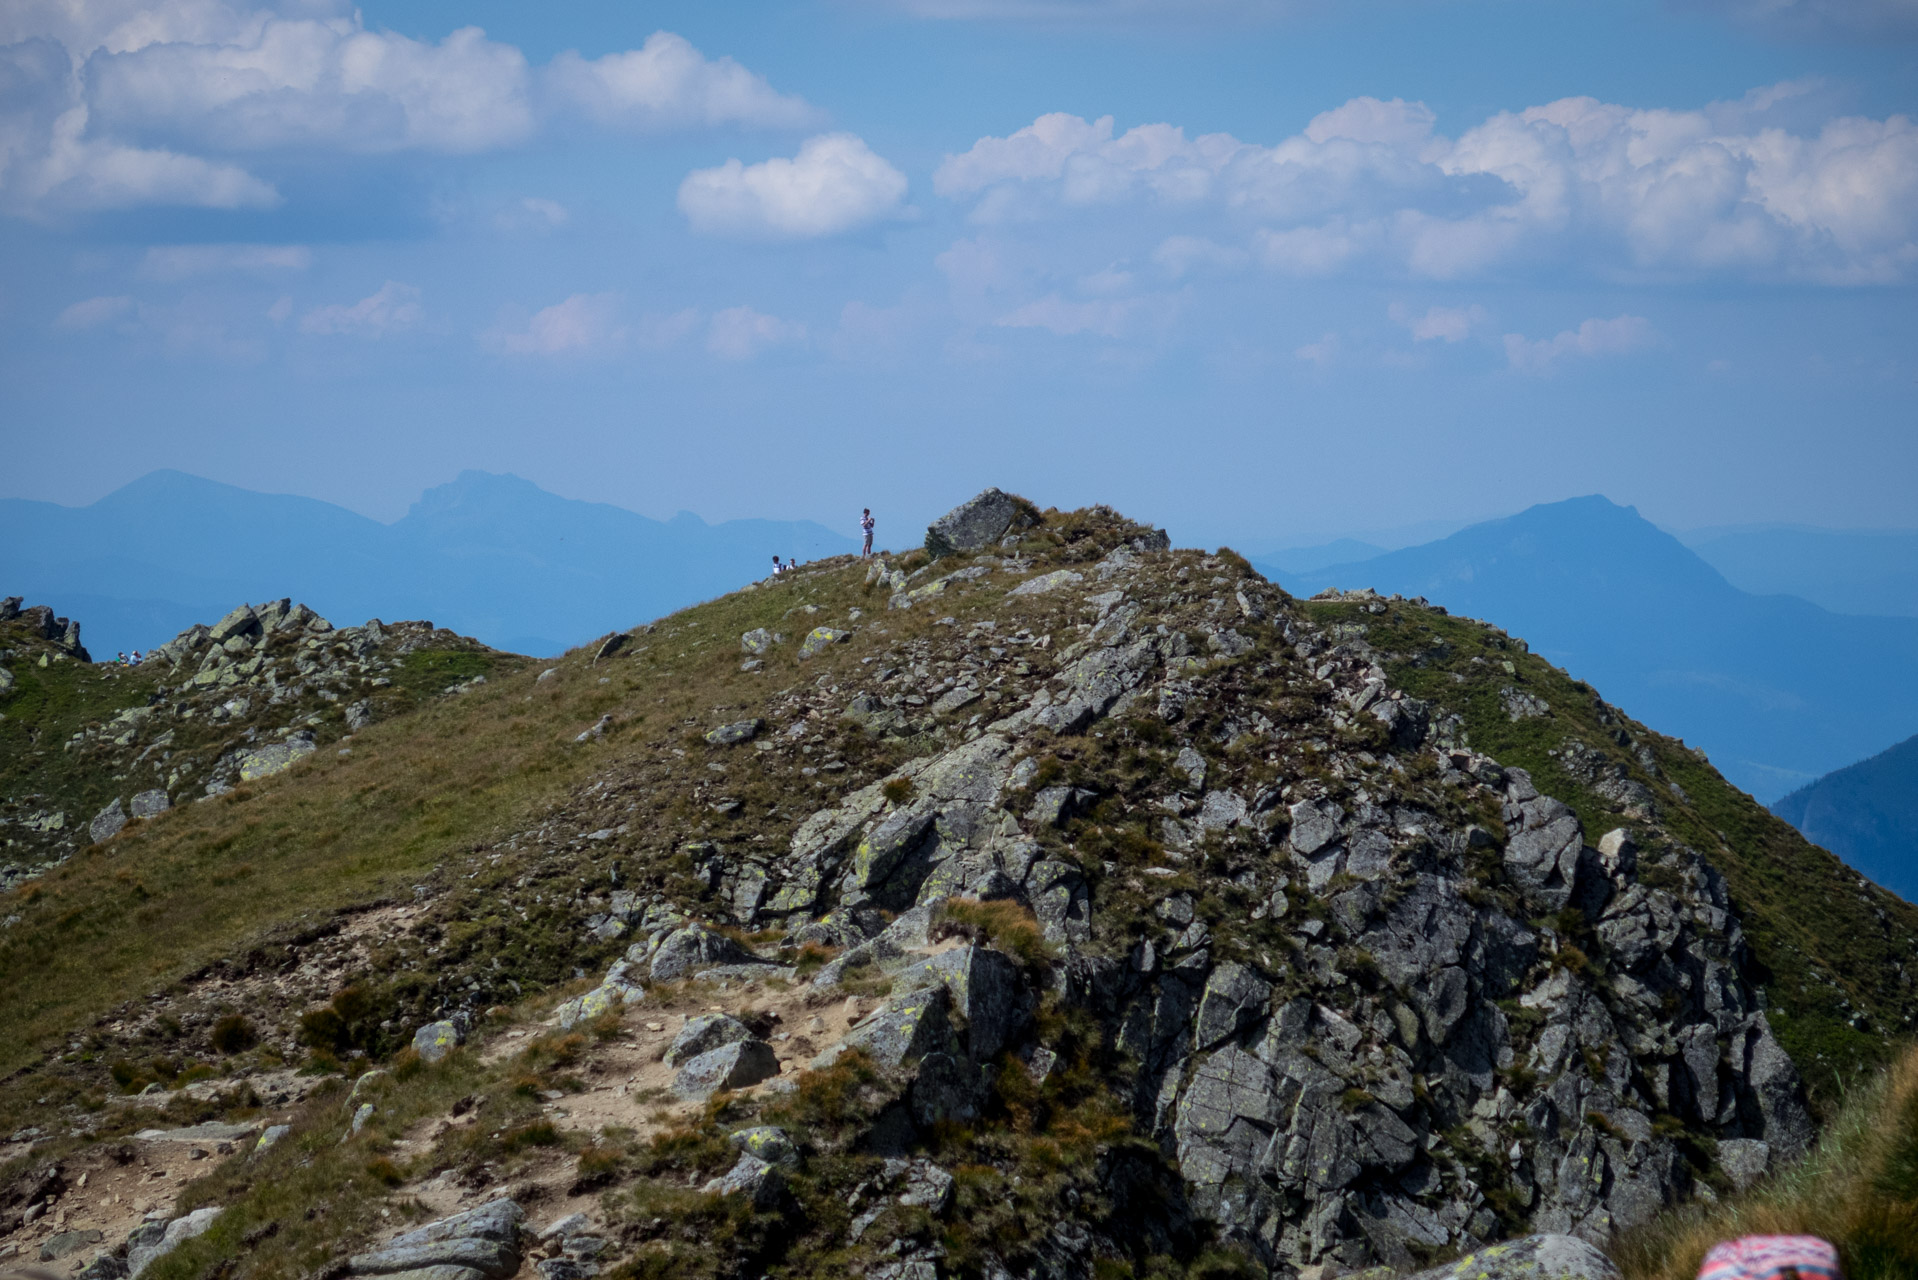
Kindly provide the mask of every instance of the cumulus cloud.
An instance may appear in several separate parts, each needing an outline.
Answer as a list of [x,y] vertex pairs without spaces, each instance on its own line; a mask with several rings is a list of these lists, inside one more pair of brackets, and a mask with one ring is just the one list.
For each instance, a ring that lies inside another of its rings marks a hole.
[[1423,278],[1456,280],[1521,265],[1661,278],[1712,273],[1842,284],[1901,281],[1918,271],[1918,126],[1905,116],[1834,118],[1795,133],[1780,124],[1774,110],[1797,91],[1783,86],[1695,111],[1635,109],[1577,97],[1493,116],[1450,139],[1423,104],[1361,97],[1314,118],[1300,134],[1266,146],[1219,134],[1190,138],[1170,124],[1147,124],[1117,133],[1113,122],[1052,113],[1007,136],[983,138],[938,166],[933,185],[941,196],[970,202],[974,221],[1011,225],[1098,217],[1100,209],[1124,209],[1181,266],[1195,260],[1184,247],[1216,244],[1250,254],[1274,271],[1321,276],[1361,267]]
[[66,332],[77,332],[95,328],[126,316],[134,309],[134,301],[128,296],[103,296],[74,303],[65,308],[54,321],[54,329]]
[[816,124],[821,114],[801,98],[777,93],[766,80],[727,57],[708,59],[685,38],[661,30],[650,37],[642,48],[588,60],[573,51],[559,55],[545,72],[550,90],[601,125],[653,130],[696,126],[743,125],[795,128]]
[[1324,368],[1334,362],[1340,354],[1342,345],[1339,336],[1334,332],[1327,332],[1317,341],[1302,345],[1294,350],[1293,354],[1295,358],[1320,368]]
[[1051,294],[1018,308],[997,320],[998,326],[1018,328],[1040,328],[1060,336],[1088,333],[1115,338],[1124,335],[1138,303],[1132,299],[1106,299],[1072,300]]
[[1505,334],[1504,345],[1510,366],[1516,371],[1533,374],[1549,374],[1567,360],[1627,353],[1648,346],[1657,335],[1647,319],[1638,316],[1623,315],[1610,319],[1591,318],[1584,321],[1574,330],[1565,330],[1548,339],[1528,340],[1519,334]]
[[582,353],[621,343],[628,334],[617,322],[619,299],[612,293],[576,294],[534,313],[523,330],[497,331],[492,335],[493,345],[509,354],[551,356]]
[[1415,314],[1404,303],[1393,303],[1387,311],[1392,321],[1407,328],[1415,342],[1438,340],[1450,343],[1462,341],[1485,323],[1488,317],[1484,307],[1475,304],[1466,308],[1431,307],[1421,314]]
[[742,305],[719,311],[712,316],[708,326],[706,347],[711,354],[728,360],[743,360],[751,358],[771,347],[802,341],[806,333],[805,327]]
[[300,319],[300,331],[313,334],[354,335],[374,338],[416,327],[423,318],[421,292],[417,287],[389,280],[375,293],[355,303],[324,306],[309,311]]
[[806,139],[793,159],[777,157],[750,166],[731,158],[723,166],[691,172],[679,188],[678,205],[694,229],[702,233],[757,238],[805,238],[842,234],[902,214],[908,179],[853,134],[833,133]]
[[813,109],[727,58],[709,59],[679,36],[659,31],[641,48],[590,60],[569,52],[536,69],[517,47],[491,39],[477,27],[464,27],[434,41],[366,27],[357,10],[339,0],[287,0],[279,6],[201,0],[14,0],[0,16],[0,208],[38,213],[162,204],[228,209],[271,206],[280,200],[274,185],[252,173],[245,157],[310,152],[380,155],[411,151],[465,154],[525,143],[556,113],[579,114],[598,125],[656,130],[730,124],[790,127],[812,122]]
[[301,245],[215,244],[162,246],[148,248],[138,272],[144,278],[162,281],[173,281],[201,275],[234,272],[261,274],[304,271],[311,263],[311,250]]

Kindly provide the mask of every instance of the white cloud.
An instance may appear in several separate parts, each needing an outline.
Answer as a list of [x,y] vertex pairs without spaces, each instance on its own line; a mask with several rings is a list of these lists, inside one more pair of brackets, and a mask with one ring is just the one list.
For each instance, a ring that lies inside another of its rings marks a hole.
[[1053,293],[1020,307],[997,320],[999,326],[1019,328],[1041,328],[1060,336],[1088,333],[1117,338],[1124,335],[1137,305],[1134,299],[1069,300]]
[[228,272],[269,273],[306,270],[311,262],[311,249],[300,245],[217,244],[158,246],[147,249],[138,273],[146,279],[170,281],[201,275]]
[[1338,358],[1342,345],[1339,336],[1333,332],[1327,332],[1318,341],[1300,346],[1294,350],[1293,355],[1298,359],[1323,369]]
[[1803,86],[1786,85],[1695,111],[1640,110],[1577,97],[1491,117],[1452,139],[1438,132],[1433,114],[1421,104],[1360,97],[1317,117],[1300,133],[1267,146],[1219,134],[1191,138],[1167,123],[1115,132],[1113,122],[1052,113],[1005,137],[986,137],[938,166],[933,187],[942,196],[971,202],[974,221],[1007,224],[1092,218],[1100,208],[1126,208],[1175,269],[1200,260],[1185,250],[1209,244],[1251,253],[1273,270],[1317,276],[1359,268],[1436,279],[1462,278],[1520,265],[1664,279],[1717,273],[1841,284],[1900,281],[1918,272],[1918,126],[1905,116],[1830,118],[1794,133],[1778,123],[1778,104],[1801,97]]
[[95,328],[126,316],[135,309],[133,300],[126,296],[97,297],[74,303],[65,308],[54,321],[54,328],[59,331],[76,332]]
[[650,130],[692,126],[745,125],[798,128],[817,123],[821,114],[800,98],[776,92],[764,79],[727,57],[708,59],[683,37],[664,31],[653,33],[642,48],[587,60],[574,51],[559,55],[545,72],[550,89],[599,124]]
[[313,334],[350,334],[368,337],[378,337],[417,326],[422,319],[421,292],[417,287],[388,280],[375,293],[353,304],[335,304],[310,310],[301,318],[300,331]]
[[804,326],[759,312],[748,306],[738,306],[714,313],[709,323],[706,344],[708,352],[722,358],[734,360],[748,359],[771,347],[802,341],[806,333]]
[[224,209],[273,206],[280,198],[274,186],[231,160],[235,155],[314,152],[374,155],[419,151],[464,154],[523,144],[557,112],[581,113],[597,124],[661,129],[732,124],[790,126],[811,122],[813,110],[727,58],[709,59],[679,36],[659,31],[641,49],[590,60],[568,53],[535,70],[520,49],[466,26],[432,42],[366,27],[358,11],[339,0],[285,0],[277,6],[200,0],[12,0],[0,14],[0,208],[36,213],[168,204]]
[[758,238],[803,238],[840,234],[901,214],[908,179],[853,134],[837,133],[806,139],[793,159],[777,157],[749,166],[731,158],[723,166],[691,172],[679,188],[678,204],[696,232]]
[[1515,371],[1542,375],[1552,372],[1562,361],[1572,358],[1586,358],[1627,353],[1648,346],[1657,335],[1648,321],[1640,316],[1623,315],[1610,319],[1591,318],[1582,322],[1576,330],[1563,331],[1548,339],[1529,340],[1518,334],[1505,334],[1504,343],[1509,363]]
[[533,314],[524,329],[513,331],[496,331],[488,336],[490,344],[509,354],[550,356],[588,352],[624,342],[628,332],[617,324],[619,298],[611,293],[576,294]]
[[1407,328],[1416,343],[1438,339],[1448,343],[1463,341],[1487,321],[1488,315],[1483,307],[1475,304],[1464,308],[1430,307],[1422,314],[1415,314],[1405,304],[1394,302],[1387,310],[1392,321]]

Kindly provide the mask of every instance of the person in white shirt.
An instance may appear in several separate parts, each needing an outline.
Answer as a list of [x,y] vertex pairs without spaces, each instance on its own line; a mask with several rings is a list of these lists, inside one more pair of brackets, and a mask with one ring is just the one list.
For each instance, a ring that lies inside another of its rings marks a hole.
[[865,508],[860,523],[863,534],[863,545],[861,558],[869,558],[873,553],[873,541],[875,521],[869,508]]

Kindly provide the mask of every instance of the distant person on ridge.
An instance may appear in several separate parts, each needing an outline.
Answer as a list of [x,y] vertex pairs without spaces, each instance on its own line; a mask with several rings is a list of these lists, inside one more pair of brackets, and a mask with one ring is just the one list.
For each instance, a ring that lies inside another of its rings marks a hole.
[[861,558],[869,558],[873,552],[873,541],[875,521],[869,508],[865,508],[860,522],[860,526],[863,532],[863,545]]
[[787,567],[782,564],[778,555],[774,554],[772,557],[773,563],[773,575],[778,576],[782,575]]

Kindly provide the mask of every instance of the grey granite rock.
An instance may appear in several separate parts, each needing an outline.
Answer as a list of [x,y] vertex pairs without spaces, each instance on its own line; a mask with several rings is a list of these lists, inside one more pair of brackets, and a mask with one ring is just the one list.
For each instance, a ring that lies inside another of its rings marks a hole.
[[676,1068],[703,1054],[728,1044],[755,1039],[754,1032],[743,1023],[725,1014],[706,1014],[689,1019],[670,1044],[663,1057],[664,1064]]
[[774,1050],[763,1041],[749,1040],[726,1044],[690,1059],[678,1071],[671,1086],[675,1095],[688,1100],[702,1100],[721,1090],[745,1088],[779,1074],[779,1064]]

